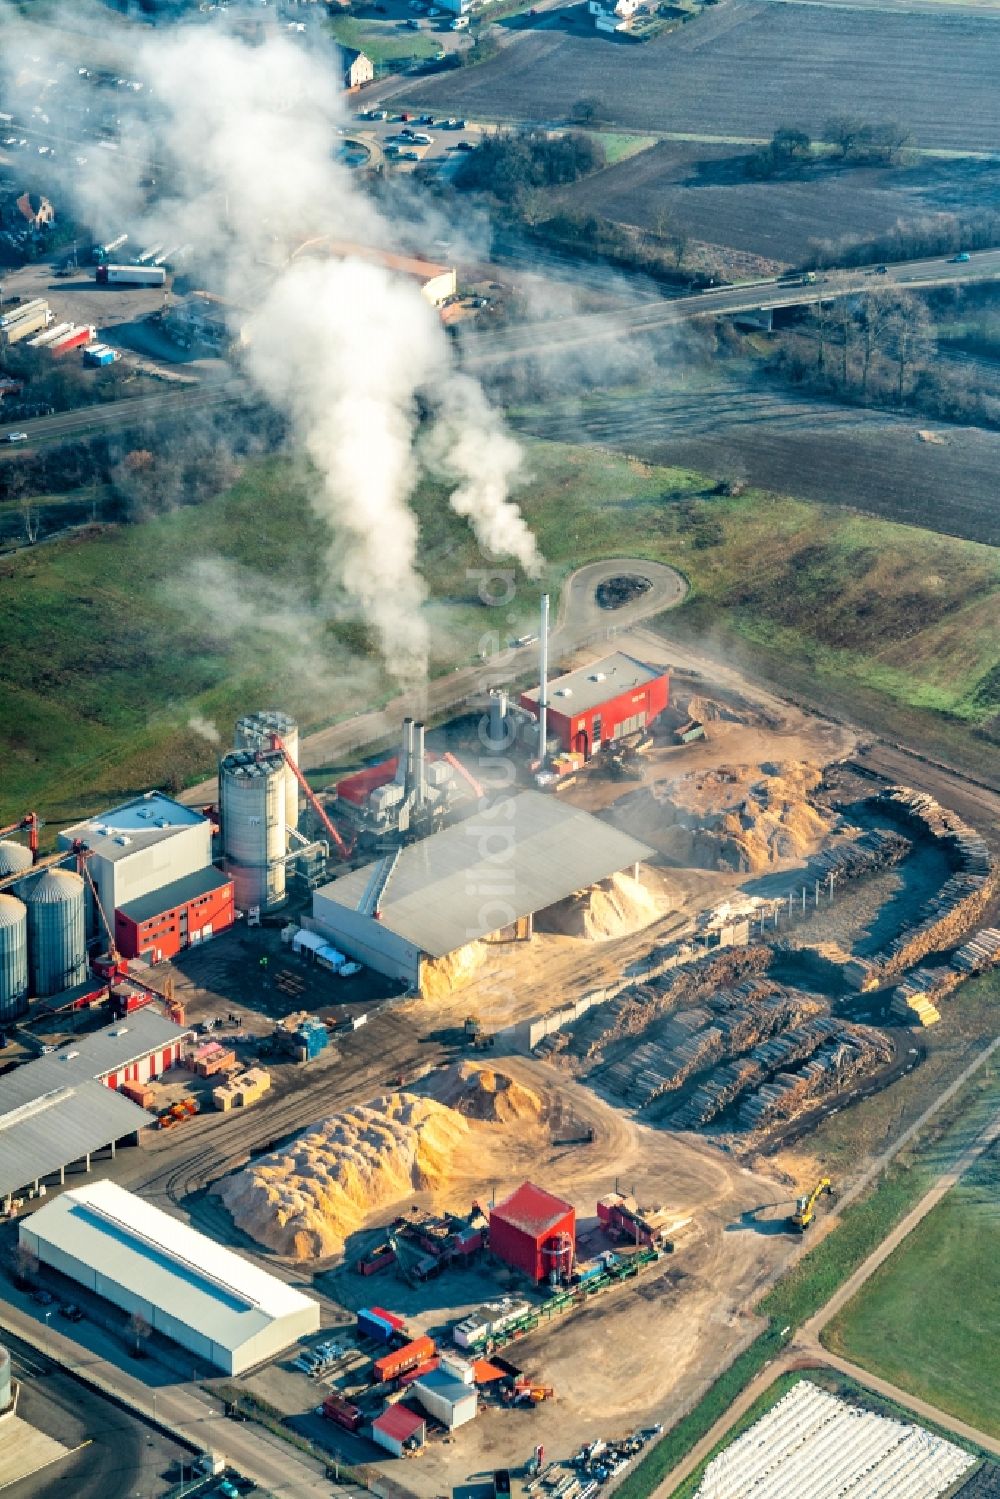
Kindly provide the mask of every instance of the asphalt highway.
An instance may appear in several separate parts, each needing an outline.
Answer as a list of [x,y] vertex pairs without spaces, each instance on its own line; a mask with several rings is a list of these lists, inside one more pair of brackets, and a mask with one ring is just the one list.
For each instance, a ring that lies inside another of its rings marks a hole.
[[[571,350],[649,332],[691,319],[761,310],[813,304],[888,286],[921,290],[937,286],[970,284],[1000,279],[1000,249],[976,252],[963,264],[939,257],[893,264],[881,275],[872,267],[818,273],[815,283],[771,278],[744,285],[712,289],[675,298],[641,302],[612,312],[601,312],[523,324],[502,332],[468,335],[459,344],[462,365],[475,372],[544,353],[549,358]],[[175,414],[179,411],[239,400],[247,387],[235,379],[218,386],[127,399],[104,406],[83,408],[17,424],[28,436],[28,442],[8,447],[0,442],[0,458],[27,450]]]

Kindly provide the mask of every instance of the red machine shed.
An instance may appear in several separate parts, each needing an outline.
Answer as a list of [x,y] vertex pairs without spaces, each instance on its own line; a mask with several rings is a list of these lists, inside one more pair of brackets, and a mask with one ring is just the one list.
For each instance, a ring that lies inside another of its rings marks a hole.
[[569,1275],[575,1253],[575,1210],[573,1206],[529,1182],[525,1183],[501,1203],[491,1209],[489,1227],[491,1251],[504,1263],[521,1271],[537,1282],[547,1278],[554,1269]]
[[[669,676],[620,651],[592,665],[551,680],[548,690],[548,737],[558,737],[562,750],[579,752],[588,758],[604,744],[645,730],[669,705]],[[520,705],[537,719],[539,693],[537,688],[521,694]]]
[[233,881],[218,870],[210,866],[127,903],[115,911],[115,944],[125,958],[148,956],[155,962],[172,957],[191,944],[206,939],[232,925],[235,914]]

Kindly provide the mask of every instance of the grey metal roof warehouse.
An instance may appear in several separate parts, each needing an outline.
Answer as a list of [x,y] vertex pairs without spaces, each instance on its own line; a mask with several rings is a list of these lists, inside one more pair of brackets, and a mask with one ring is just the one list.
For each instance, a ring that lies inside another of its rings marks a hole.
[[109,1181],[96,1181],[67,1191],[20,1222],[19,1239],[42,1263],[53,1266],[127,1311],[140,1313],[151,1327],[233,1374],[273,1356],[303,1335],[319,1330],[320,1305],[292,1286],[142,1198]]
[[27,1063],[0,1079],[0,1116],[10,1107],[43,1095],[70,1082],[96,1079],[119,1070],[159,1049],[168,1047],[191,1032],[148,1006],[100,1029],[76,1038],[49,1054]]
[[[153,1117],[124,1096],[97,1081],[75,1079],[12,1107],[5,1090],[0,1095],[0,1198],[4,1199],[69,1164],[153,1123]],[[0,1088],[11,1080],[4,1078]]]
[[0,1198],[5,1198],[69,1164],[153,1123],[152,1115],[97,1079],[174,1042],[190,1032],[152,1010],[146,1008],[19,1067],[0,1079]]
[[[586,812],[540,792],[525,791],[494,803],[488,810],[403,849],[383,897],[379,917],[371,919],[374,928],[392,932],[429,957],[441,957],[512,922],[548,908],[575,892],[653,856],[653,849]],[[355,914],[375,867],[368,864],[315,891],[313,918],[337,937],[337,907]],[[500,908],[510,913],[498,921]]]

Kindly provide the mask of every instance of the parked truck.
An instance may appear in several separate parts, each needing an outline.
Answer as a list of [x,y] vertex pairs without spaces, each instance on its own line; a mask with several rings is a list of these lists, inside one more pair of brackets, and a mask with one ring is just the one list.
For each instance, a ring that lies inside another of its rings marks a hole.
[[324,1417],[353,1432],[358,1430],[364,1422],[363,1412],[356,1406],[341,1396],[332,1393],[324,1399],[321,1409]]
[[29,312],[21,318],[0,329],[0,337],[8,346],[22,341],[48,326],[51,316],[46,303],[42,308]]
[[96,329],[91,325],[78,325],[73,327],[59,338],[51,342],[47,347],[52,354],[57,357],[67,353],[74,349],[80,349],[94,341]]
[[95,275],[96,283],[110,285],[140,287],[157,287],[165,284],[166,272],[163,267],[149,266],[98,265]]

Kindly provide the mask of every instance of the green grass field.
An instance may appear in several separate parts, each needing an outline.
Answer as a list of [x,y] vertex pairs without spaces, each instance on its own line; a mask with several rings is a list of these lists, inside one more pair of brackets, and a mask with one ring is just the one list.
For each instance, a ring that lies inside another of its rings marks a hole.
[[401,62],[413,58],[424,59],[434,56],[440,49],[440,42],[432,36],[416,31],[400,34],[386,22],[360,20],[347,16],[338,16],[329,22],[329,31],[340,45],[365,52],[377,67]]
[[995,1149],[980,1160],[904,1242],[825,1331],[824,1343],[836,1352],[996,1438],[1000,1435],[1000,1282],[994,1270],[1000,1261],[1000,1157]]
[[[0,818],[33,806],[52,821],[85,811],[107,798],[148,784],[179,785],[211,769],[214,751],[185,728],[191,713],[216,720],[227,737],[229,720],[253,700],[280,701],[308,727],[342,718],[383,699],[390,686],[372,663],[367,637],[325,564],[329,537],[308,504],[308,474],[285,459],[252,465],[230,492],[130,527],[103,526],[0,559],[0,635],[5,643],[0,689],[7,753],[0,791]],[[690,601],[664,619],[667,629],[747,662],[779,660],[802,673],[813,692],[867,693],[876,710],[905,709],[917,724],[945,724],[966,736],[1000,709],[1000,654],[995,623],[1000,587],[1000,550],[797,500],[756,493],[726,498],[695,473],[647,466],[599,449],[531,441],[526,444],[527,481],[519,497],[547,560],[543,578],[518,585],[517,610],[527,624],[543,587],[555,592],[576,565],[622,552],[675,564],[692,582]],[[478,601],[470,574],[483,560],[470,530],[450,509],[440,488],[426,484],[416,499],[436,672],[473,658],[483,631],[498,625]],[[992,748],[983,744],[979,762],[983,774]],[[500,630],[516,630],[505,610]]]

